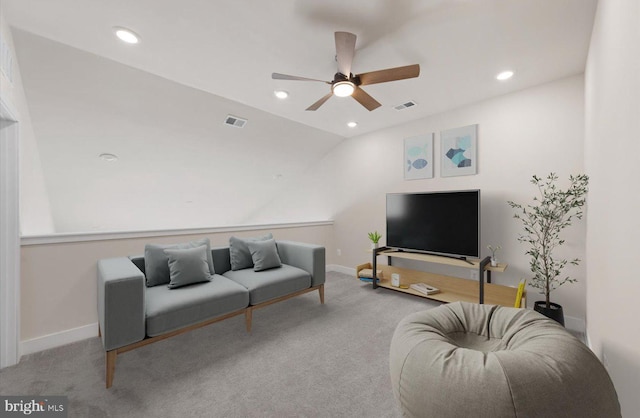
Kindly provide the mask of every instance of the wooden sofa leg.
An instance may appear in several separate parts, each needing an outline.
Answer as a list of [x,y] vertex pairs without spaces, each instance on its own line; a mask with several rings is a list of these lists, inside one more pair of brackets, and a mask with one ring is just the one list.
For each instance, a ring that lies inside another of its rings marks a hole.
[[319,289],[320,300],[321,304],[324,304],[324,284],[323,284],[319,287],[318,291]]
[[117,354],[117,350],[106,351],[106,387],[107,389],[111,387],[113,382]]
[[252,327],[252,311],[253,311],[252,307],[248,307],[245,311],[246,327],[247,332],[250,332]]

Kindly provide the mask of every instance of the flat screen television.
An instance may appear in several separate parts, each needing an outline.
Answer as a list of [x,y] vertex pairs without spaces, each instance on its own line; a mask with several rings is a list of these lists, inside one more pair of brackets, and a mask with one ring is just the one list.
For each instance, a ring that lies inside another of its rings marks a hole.
[[480,258],[480,190],[469,190],[467,191],[455,191],[420,193],[391,193],[386,195],[386,204],[387,246],[398,249],[463,258]]

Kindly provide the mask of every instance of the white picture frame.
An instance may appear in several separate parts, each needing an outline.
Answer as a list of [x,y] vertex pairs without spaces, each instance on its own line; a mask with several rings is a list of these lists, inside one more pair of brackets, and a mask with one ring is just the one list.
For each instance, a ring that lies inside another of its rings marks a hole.
[[472,175],[477,174],[477,145],[477,124],[441,131],[440,164],[440,169],[441,177],[446,177]]
[[434,177],[433,160],[433,153],[434,133],[421,135],[407,138],[404,139],[404,152],[403,156],[404,178],[406,180],[429,179]]

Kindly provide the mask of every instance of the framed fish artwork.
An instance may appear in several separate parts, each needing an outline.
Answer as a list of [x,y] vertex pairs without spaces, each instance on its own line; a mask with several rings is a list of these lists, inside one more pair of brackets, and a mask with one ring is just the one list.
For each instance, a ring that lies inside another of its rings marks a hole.
[[440,133],[441,139],[441,143],[440,152],[441,156],[440,169],[442,177],[473,175],[477,174],[477,130],[478,124],[443,131]]
[[422,135],[404,139],[404,159],[403,163],[404,169],[404,180],[426,179],[433,178],[434,173],[433,164],[433,151],[434,133]]

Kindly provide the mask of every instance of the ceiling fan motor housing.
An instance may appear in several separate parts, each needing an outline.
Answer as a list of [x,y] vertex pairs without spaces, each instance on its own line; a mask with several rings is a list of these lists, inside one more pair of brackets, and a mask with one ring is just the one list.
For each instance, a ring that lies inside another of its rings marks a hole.
[[358,86],[361,84],[360,77],[351,73],[350,73],[349,77],[339,72],[338,72],[334,75],[334,79],[331,83],[332,85],[338,82],[343,81],[349,81],[355,85]]

